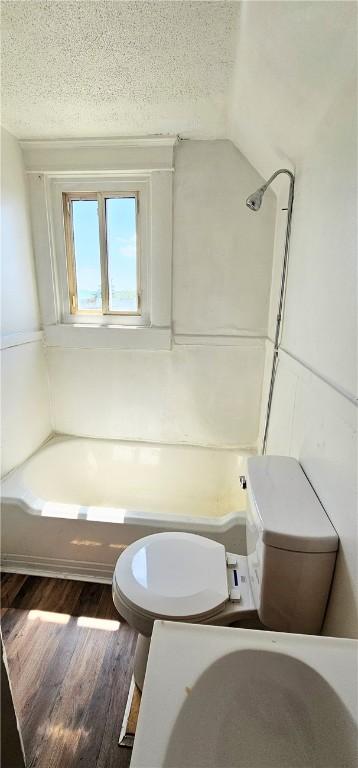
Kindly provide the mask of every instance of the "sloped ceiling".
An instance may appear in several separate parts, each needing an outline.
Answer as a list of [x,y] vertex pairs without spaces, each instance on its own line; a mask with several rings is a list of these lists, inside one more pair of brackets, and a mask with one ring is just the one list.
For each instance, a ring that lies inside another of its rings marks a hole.
[[284,165],[292,168],[300,161],[317,131],[324,116],[349,82],[353,85],[352,98],[357,99],[354,87],[357,63],[357,2],[302,0],[290,2],[284,0],[269,2],[242,2],[235,69],[230,100],[229,137],[263,176],[268,177],[278,167]]
[[19,1],[5,0],[2,4],[2,116],[5,127],[19,138],[91,137],[177,133],[200,138],[223,137],[227,135],[228,90],[231,82],[237,39],[238,2],[203,2],[152,0],[148,2],[125,2],[121,0]]
[[176,133],[189,138],[230,138],[265,178],[280,165],[294,167],[305,152],[324,115],[356,70],[357,3],[352,0],[269,0],[260,3],[254,0],[213,2],[181,0],[140,2],[119,0],[57,0],[41,1],[5,0],[2,4],[2,117],[5,127],[20,138],[95,137]]

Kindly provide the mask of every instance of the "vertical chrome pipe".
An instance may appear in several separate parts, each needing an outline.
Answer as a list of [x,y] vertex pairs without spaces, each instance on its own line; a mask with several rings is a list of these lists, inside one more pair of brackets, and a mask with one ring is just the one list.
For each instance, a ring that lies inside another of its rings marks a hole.
[[290,178],[290,183],[288,203],[284,253],[282,269],[278,309],[276,322],[272,367],[266,414],[262,448],[262,453],[265,454],[267,445],[268,433],[271,411],[274,387],[276,377],[281,331],[284,303],[287,279],[287,272],[288,268],[291,227],[294,193],[294,175],[288,169],[280,169],[274,174],[265,185],[265,189],[279,173],[286,173]]

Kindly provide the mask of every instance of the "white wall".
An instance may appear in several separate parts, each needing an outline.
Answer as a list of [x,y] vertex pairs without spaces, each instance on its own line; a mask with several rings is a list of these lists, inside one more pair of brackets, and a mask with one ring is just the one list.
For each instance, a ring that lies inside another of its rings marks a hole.
[[338,533],[340,540],[340,547],[331,597],[324,629],[325,635],[357,636],[357,484],[356,480],[357,464],[356,428],[357,419],[356,406],[303,364],[281,353],[275,386],[268,442],[268,453],[294,456],[298,458]]
[[237,55],[232,86],[229,114],[229,136],[264,177],[269,177],[275,169],[303,158],[315,135],[317,129],[335,99],[339,97],[343,81],[356,71],[357,6],[355,0],[289,0],[271,0],[267,2],[241,2],[238,28]]
[[17,140],[2,128],[1,141],[2,169],[1,204],[2,246],[1,277],[2,333],[1,367],[2,371],[2,475],[23,461],[51,432],[46,369],[42,344],[38,338],[39,320],[27,195],[22,157]]
[[3,256],[1,264],[1,333],[6,335],[26,330],[32,331],[39,329],[39,317],[31,237],[31,232],[26,187],[26,183],[20,147],[16,139],[2,128],[1,140],[2,174],[1,207],[2,251]]
[[311,146],[297,164],[295,206],[292,236],[291,258],[287,292],[287,307],[282,342],[283,347],[292,351],[327,379],[350,394],[357,394],[356,335],[357,306],[356,299],[357,192],[356,157],[357,123],[355,109],[356,83],[350,79],[319,125]]
[[246,331],[258,335],[266,336],[272,264],[273,227],[275,207],[274,195],[269,192],[261,212],[259,226],[256,215],[247,208],[245,200],[262,183],[262,179],[230,141],[183,141],[175,150],[174,217],[174,332],[181,334],[241,334]]
[[54,408],[53,414],[56,431],[89,436],[198,444],[206,445],[253,446],[257,436],[264,352],[262,342],[252,341],[242,347],[230,346],[174,346],[171,351],[134,351],[98,349],[89,350],[48,348],[48,359]]
[[[298,457],[340,537],[340,551],[324,630],[326,634],[352,636],[358,634],[357,615],[357,446],[356,442],[357,400],[356,319],[357,315],[356,234],[356,84],[352,78],[355,49],[356,7],[355,3],[246,3],[242,17],[240,65],[234,90],[232,133],[246,150],[251,161],[267,174],[274,170],[274,164],[286,162],[296,169],[296,187],[284,325],[269,433],[268,452]],[[270,336],[272,340],[282,254],[283,214],[279,213],[270,319]],[[272,343],[267,342],[265,394],[269,378]],[[281,187],[279,202],[285,198]]]
[[267,330],[272,254],[272,238],[274,215],[274,196],[268,196],[262,228],[258,230],[245,202],[247,195],[261,183],[260,177],[229,141],[211,142],[181,142],[176,149],[174,187],[174,273],[173,292],[175,333],[173,349],[167,352],[161,351],[49,348],[47,352],[53,407],[53,423],[56,431],[81,435],[209,445],[254,446],[257,438],[264,357],[264,342],[262,338],[250,338],[250,334],[264,336]]
[[320,498],[340,537],[340,549],[331,599],[325,625],[325,633],[351,636],[358,633],[357,608],[358,571],[357,566],[357,452],[356,436],[357,416],[357,373],[356,338],[357,294],[355,215],[356,189],[356,122],[354,112],[354,89],[348,87],[327,113],[307,154],[297,168],[297,184],[282,347],[290,354],[281,353],[274,396],[268,446],[269,453],[282,453],[297,456]]

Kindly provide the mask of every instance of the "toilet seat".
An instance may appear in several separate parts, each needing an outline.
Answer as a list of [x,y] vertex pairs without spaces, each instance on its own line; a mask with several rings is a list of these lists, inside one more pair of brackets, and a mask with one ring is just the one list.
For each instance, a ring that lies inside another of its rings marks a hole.
[[182,620],[203,620],[219,613],[229,599],[225,550],[223,545],[199,535],[187,533],[169,532],[150,535],[130,545],[120,556],[115,567],[113,583],[113,591],[122,602],[133,611],[149,618],[158,618]]

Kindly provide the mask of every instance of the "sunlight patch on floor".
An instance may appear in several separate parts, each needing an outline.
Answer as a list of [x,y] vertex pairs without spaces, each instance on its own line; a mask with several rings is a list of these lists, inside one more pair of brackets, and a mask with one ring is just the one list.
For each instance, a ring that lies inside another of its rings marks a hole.
[[[119,630],[120,626],[120,621],[84,616],[77,617],[76,623],[78,627],[114,632]],[[30,610],[27,618],[31,621],[38,620],[42,622],[54,623],[66,625],[72,617],[68,614],[59,613],[40,610]]]
[[118,630],[120,626],[120,622],[119,621],[88,617],[82,616],[77,619],[77,625],[81,627],[85,627],[93,629],[97,629],[114,632]]
[[56,623],[63,624],[67,624],[71,617],[67,614],[37,610],[30,610],[28,616],[28,620],[32,621],[37,619],[44,622]]

